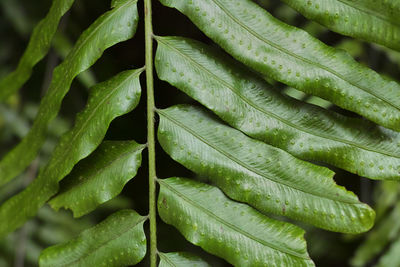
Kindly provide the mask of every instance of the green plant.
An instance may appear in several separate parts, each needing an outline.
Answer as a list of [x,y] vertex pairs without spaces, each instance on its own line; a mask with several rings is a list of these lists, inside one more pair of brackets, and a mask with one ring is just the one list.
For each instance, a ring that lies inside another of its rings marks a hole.
[[[326,45],[302,30],[284,23],[250,0],[160,0],[163,5],[175,8],[185,15],[210,38],[231,55],[233,59],[216,48],[188,38],[156,36],[152,31],[152,0],[144,0],[145,48],[146,67],[125,71],[91,88],[87,105],[76,117],[75,124],[62,136],[36,178],[25,190],[11,197],[0,206],[0,236],[4,236],[20,227],[47,202],[56,210],[62,207],[73,211],[75,217],[82,217],[119,194],[141,165],[141,152],[148,147],[149,216],[142,216],[132,210],[118,211],[70,241],[44,250],[39,259],[40,266],[72,265],[83,266],[119,266],[136,264],[146,256],[146,239],[142,224],[149,219],[149,254],[151,266],[156,266],[158,255],[162,266],[208,265],[197,256],[183,252],[157,252],[157,211],[163,221],[176,227],[188,241],[236,266],[314,266],[307,252],[303,229],[291,222],[284,222],[284,217],[336,232],[355,234],[366,232],[374,225],[375,212],[354,194],[333,182],[334,171],[307,161],[325,163],[368,178],[380,180],[400,180],[400,85],[357,62],[343,50]],[[92,66],[107,48],[134,37],[138,23],[137,0],[112,0],[112,9],[101,16],[83,33],[60,65],[55,68],[49,88],[42,100],[32,127],[20,143],[0,160],[0,186],[8,183],[30,165],[46,141],[49,126],[57,115],[74,78]],[[331,23],[345,1],[334,1],[328,6],[323,2],[286,1],[310,17],[339,32],[371,41],[396,49],[399,33],[393,14],[398,11],[395,1],[383,1],[379,6],[389,11],[380,13],[377,19],[385,18],[385,23],[372,25],[378,29],[367,34],[355,21],[370,23],[368,14],[377,14],[369,2],[356,9],[351,5],[342,23]],[[72,4],[71,0],[55,0],[47,16],[35,29],[27,49],[16,70],[0,81],[0,100],[5,100],[28,80],[34,67],[48,51],[60,19]],[[103,141],[112,120],[133,110],[140,102],[141,88],[139,77],[144,70],[146,75],[147,115],[147,144],[140,145],[134,141]],[[162,179],[156,175],[155,115],[159,117],[158,142],[170,157],[203,178],[203,182],[177,177]],[[211,111],[190,105],[179,105],[163,109],[156,108],[154,96],[154,69],[161,80],[168,82]],[[357,113],[369,120],[347,117],[320,107],[288,97],[274,89],[267,81],[280,81],[291,87],[327,100],[322,106],[333,104]],[[55,39],[61,55],[68,44],[61,36]],[[157,42],[157,51],[153,57],[153,42]],[[351,13],[361,12],[355,19]]]

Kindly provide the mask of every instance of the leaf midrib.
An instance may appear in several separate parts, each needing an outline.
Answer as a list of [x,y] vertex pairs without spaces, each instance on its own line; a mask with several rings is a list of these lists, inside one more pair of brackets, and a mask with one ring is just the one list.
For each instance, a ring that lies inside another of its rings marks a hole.
[[260,239],[251,234],[228,222],[214,213],[208,209],[193,201],[177,190],[172,186],[160,179],[159,178],[158,182],[166,187],[185,201],[191,205],[197,208],[202,211],[209,216],[222,224],[223,224],[242,235],[254,241],[270,248],[286,254],[290,254],[290,255],[298,258],[310,260],[309,258],[304,256],[297,252],[289,249],[278,246],[272,243],[265,240]]
[[291,127],[299,131],[301,131],[311,135],[341,143],[344,143],[357,148],[376,153],[396,158],[400,158],[400,155],[396,155],[391,153],[363,146],[363,145],[350,141],[332,136],[326,135],[322,133],[317,133],[310,131],[306,128],[297,125],[273,113],[258,106],[249,99],[235,90],[233,86],[209,70],[199,63],[195,61],[190,57],[182,52],[178,49],[171,45],[162,37],[156,39],[176,51],[188,60],[206,72],[217,81],[223,84],[246,103],[255,109],[282,122]]
[[[130,225],[127,227],[128,229],[123,230],[112,238],[108,239],[107,240],[86,253],[77,259],[71,262],[61,265],[58,266],[62,267],[67,266],[71,266],[78,262],[82,261],[83,260],[91,255],[96,251],[107,245],[109,243],[119,238],[128,232],[132,230],[138,226],[138,225],[147,220],[147,217],[143,217],[139,219],[134,225]],[[112,231],[113,234],[116,231]]]
[[330,73],[349,84],[375,97],[393,107],[400,110],[400,105],[393,103],[384,96],[380,96],[376,94],[370,89],[347,80],[340,74],[333,70],[318,63],[293,53],[290,51],[261,36],[239,20],[229,11],[217,0],[210,0],[213,2],[236,23],[247,31],[261,41],[266,43],[271,46],[285,54],[298,59],[299,60],[311,65],[314,65]]
[[178,266],[174,264],[173,261],[172,261],[167,257],[169,256],[165,256],[164,253],[158,253],[158,254],[160,257],[161,258],[167,262],[170,266],[176,267]]
[[157,110],[158,113],[162,115],[166,118],[192,135],[204,143],[208,146],[215,150],[229,159],[239,165],[261,177],[265,178],[277,184],[280,184],[307,194],[324,199],[346,204],[355,205],[363,205],[363,203],[359,203],[356,201],[338,199],[333,196],[327,194],[323,195],[315,192],[307,192],[295,185],[291,185],[285,181],[279,181],[279,180],[260,172],[254,168],[248,165],[222,149],[218,148],[210,143],[204,138],[199,135],[183,124],[171,117],[161,110]]

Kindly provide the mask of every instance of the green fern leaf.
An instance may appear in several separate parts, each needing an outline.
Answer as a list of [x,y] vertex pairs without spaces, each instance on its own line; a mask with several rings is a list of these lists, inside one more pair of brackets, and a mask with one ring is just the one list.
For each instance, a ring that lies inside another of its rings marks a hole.
[[250,138],[238,131],[222,124],[200,109],[188,106],[177,106],[164,110],[159,110],[160,120],[158,139],[164,150],[175,160],[179,162],[189,169],[201,175],[209,178],[230,197],[235,200],[248,203],[263,212],[287,216],[294,219],[304,221],[325,229],[348,233],[357,233],[366,231],[372,227],[375,215],[373,210],[366,205],[359,202],[354,194],[335,184],[332,178],[334,173],[327,168],[321,167],[302,161],[279,149]]
[[160,263],[157,267],[188,267],[186,266],[195,267],[209,267],[210,265],[199,257],[190,253],[184,252],[174,252],[172,253],[157,253],[160,257]]
[[140,87],[139,76],[143,69],[138,70],[132,70],[123,72],[109,80],[98,85],[91,89],[90,94],[86,108],[77,116],[75,124],[73,128],[62,136],[60,141],[57,145],[48,163],[40,172],[37,178],[23,191],[5,202],[0,208],[0,237],[16,229],[37,213],[38,209],[46,203],[58,190],[58,182],[62,180],[72,169],[75,164],[92,153],[101,142],[105,135],[109,125],[114,118],[129,112],[135,108],[139,101],[140,95]]
[[147,218],[139,215],[134,210],[123,210],[113,214],[97,225],[84,231],[76,238],[68,242],[50,247],[44,250],[41,254],[39,260],[40,267],[69,266],[80,266],[84,267],[91,266],[125,266],[137,264],[143,259],[146,253],[146,238],[143,229],[143,224]]
[[20,60],[16,70],[0,80],[0,101],[4,101],[11,95],[17,91],[30,77],[34,66],[47,54],[50,48],[53,37],[56,32],[60,19],[70,8],[75,0],[53,0],[53,3],[48,13],[44,19],[40,21],[34,30],[31,37],[26,50]]
[[170,178],[163,180],[159,180],[160,186],[160,192],[158,200],[158,209],[160,216],[165,222],[174,226],[192,243],[201,247],[208,252],[223,258],[235,266],[258,266],[267,263],[271,266],[315,266],[307,254],[306,245],[303,237],[304,231],[300,228],[291,224],[274,220],[261,214],[247,205],[235,202],[226,197],[218,188],[183,178]]
[[359,175],[375,179],[400,179],[400,134],[364,121],[343,116],[284,96],[278,93],[266,82],[228,58],[223,56],[217,51],[194,40],[176,37],[156,37],[158,44],[156,59],[156,68],[159,78],[166,81],[175,86],[210,109],[232,126],[255,138],[287,151],[293,155],[302,159],[328,163]]
[[326,99],[339,106],[357,113],[383,126],[400,131],[400,85],[393,81],[387,80],[375,72],[360,64],[342,50],[327,46],[304,31],[281,22],[250,0],[160,0],[167,6],[174,7],[186,15],[207,35],[237,59],[266,76],[313,95]]
[[384,1],[368,0],[361,1],[341,0],[326,1],[322,0],[282,0],[286,3],[309,19],[314,20],[334,31],[339,33],[368,41],[378,43],[400,51],[400,23],[399,19],[400,11],[400,2],[397,0]]
[[61,189],[59,194],[48,203],[56,210],[62,207],[73,210],[74,217],[80,217],[92,211],[101,204],[113,198],[119,194],[127,182],[136,175],[137,171],[141,164],[141,153],[145,146],[138,144],[134,141],[104,141],[98,148],[98,149],[87,158],[80,162],[73,170],[71,174],[65,178],[61,184]]
[[76,76],[94,64],[96,60],[100,57],[105,49],[117,43],[131,38],[136,29],[138,18],[137,8],[136,4],[137,0],[124,0],[112,10],[104,14],[91,25],[81,36],[63,63],[56,67],[53,73],[53,78],[47,93],[41,102],[39,109],[38,114],[30,131],[21,142],[2,159],[0,163],[0,185],[6,183],[24,170],[35,157],[42,146],[45,140],[48,125],[56,116],[60,108],[63,98],[68,91],[71,83]]

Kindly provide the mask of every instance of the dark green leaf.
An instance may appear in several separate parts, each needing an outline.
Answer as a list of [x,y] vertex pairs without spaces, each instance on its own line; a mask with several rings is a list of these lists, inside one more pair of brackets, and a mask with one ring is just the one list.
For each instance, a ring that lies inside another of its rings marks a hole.
[[0,101],[4,101],[11,95],[17,91],[30,77],[34,66],[45,56],[50,48],[53,37],[56,31],[61,18],[70,8],[75,0],[53,0],[53,3],[46,17],[38,23],[33,32],[28,45],[22,57],[19,62],[17,69],[2,79],[0,81]]
[[372,70],[358,63],[342,50],[327,46],[304,31],[281,22],[250,0],[160,0],[164,4],[177,9],[187,16],[207,35],[237,59],[266,76],[305,92],[326,99],[339,106],[357,113],[383,126],[396,130],[400,130],[400,85],[381,76]]
[[261,214],[247,205],[235,202],[226,197],[218,188],[186,179],[180,178],[170,178],[159,181],[161,187],[158,202],[158,210],[163,221],[174,226],[184,235],[187,240],[209,252],[225,259],[235,266],[259,266],[267,264],[271,266],[315,266],[308,255],[305,242],[303,237],[304,231],[300,228],[291,224],[274,220]]
[[40,255],[39,264],[42,267],[80,266],[84,267],[93,266],[126,266],[136,264],[142,260],[146,253],[146,238],[143,229],[143,224],[147,218],[139,215],[134,210],[123,210],[113,214],[102,222],[95,226],[82,232],[78,237],[68,242],[50,247],[44,250]]
[[226,57],[221,56],[221,53],[193,40],[176,37],[157,37],[158,43],[156,58],[156,67],[159,78],[167,81],[203,104],[232,126],[255,138],[287,151],[293,155],[302,159],[328,163],[359,175],[375,179],[400,179],[400,134],[365,121],[346,117],[284,96],[274,90],[264,81]]
[[334,31],[342,34],[381,44],[400,51],[400,2],[397,0],[365,0],[361,1],[343,0],[334,0],[330,1],[322,0],[282,0],[286,3],[309,19],[314,20]]
[[138,19],[136,0],[124,0],[112,10],[104,14],[91,25],[81,36],[76,43],[73,49],[62,63],[54,70],[51,83],[47,93],[41,102],[37,116],[30,131],[21,142],[2,159],[0,163],[0,185],[7,182],[23,171],[36,156],[45,141],[48,126],[52,120],[56,117],[61,105],[63,98],[68,91],[73,80],[77,75],[90,67],[102,54],[105,49],[117,43],[131,38],[135,32]]
[[127,182],[136,175],[137,171],[141,164],[141,153],[145,146],[138,144],[134,141],[104,141],[95,152],[78,164],[73,170],[70,175],[65,178],[61,184],[61,189],[59,194],[48,203],[56,210],[62,207],[73,211],[75,217],[79,217],[86,214],[95,209],[101,204],[113,198],[119,194]]
[[327,168],[321,167],[302,161],[279,149],[250,138],[238,131],[221,123],[200,109],[188,106],[177,106],[164,110],[159,110],[160,120],[158,139],[164,150],[174,159],[193,171],[212,180],[219,187],[231,198],[239,201],[248,203],[263,212],[267,213],[271,212],[307,222],[328,230],[350,233],[357,233],[366,231],[372,227],[375,215],[374,211],[367,205],[360,202],[354,194],[335,184],[332,178],[334,173]]
[[69,174],[75,164],[92,153],[101,142],[105,135],[109,125],[114,118],[130,111],[138,104],[140,96],[140,88],[139,75],[143,69],[138,70],[132,70],[123,72],[107,81],[100,84],[91,89],[90,94],[86,108],[77,116],[75,124],[73,128],[62,136],[46,166],[41,169],[38,176],[25,190],[9,199],[0,206],[0,237],[16,229],[37,213],[38,209],[46,203],[58,190],[58,182],[62,180],[65,176]]

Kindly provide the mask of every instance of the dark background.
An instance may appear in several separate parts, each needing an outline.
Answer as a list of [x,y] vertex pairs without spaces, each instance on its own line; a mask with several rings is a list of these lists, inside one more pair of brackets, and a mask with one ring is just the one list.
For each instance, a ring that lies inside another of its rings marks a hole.
[[[117,209],[131,207],[145,216],[148,212],[147,156],[144,152],[142,165],[137,176],[126,185],[121,197],[79,220],[74,221],[69,212],[54,213],[48,207],[22,229],[0,242],[0,266],[35,266],[37,262],[36,258],[41,249],[50,245],[70,239],[80,231],[103,219]],[[46,89],[51,77],[51,69],[63,59],[55,47],[48,56],[37,65],[31,78],[9,102],[0,106],[0,155],[3,155],[19,141],[31,124],[41,97]],[[51,4],[50,0],[35,1],[23,0],[5,0],[0,3],[0,78],[15,68],[28,42],[30,33],[38,21],[45,16]],[[347,49],[358,61],[392,78],[400,77],[399,68],[385,53],[371,45],[335,34],[314,23],[310,23],[303,17],[277,0],[256,1],[275,16],[288,23],[308,30],[314,35],[327,44]],[[6,188],[0,191],[0,201],[21,190],[35,175],[37,169],[45,163],[52,148],[60,135],[73,123],[75,114],[83,108],[86,102],[88,89],[79,79],[75,79],[70,91],[64,100],[60,114],[56,122],[51,125],[51,137],[35,163],[38,167],[33,167]],[[348,262],[363,239],[362,235],[352,236],[329,232],[306,225],[301,225],[307,232],[308,249],[317,266],[348,266]],[[135,37],[129,41],[121,43],[107,50],[99,61],[89,70],[97,82],[103,81],[126,69],[143,67],[144,63],[144,40],[143,1],[139,1],[138,7],[141,19]],[[157,1],[153,1],[153,27],[156,35],[175,35],[189,37],[214,45],[208,38],[197,29],[186,17],[175,10],[163,6]],[[102,0],[95,1],[77,0],[70,11],[63,19],[59,30],[71,43],[75,42],[82,31],[88,27],[97,17],[109,9],[110,1]],[[113,121],[105,139],[116,140],[124,140],[133,139],[141,143],[146,143],[146,99],[144,74],[141,78],[143,90],[140,104],[134,111]],[[163,252],[178,251],[193,251],[214,266],[229,266],[226,262],[205,252],[184,240],[177,230],[159,221],[158,228],[158,249]],[[355,192],[363,202],[374,205],[373,191],[378,182],[367,180],[335,168],[335,179],[338,183]],[[183,93],[164,82],[155,80],[155,99],[157,108],[163,108],[180,103],[188,103],[197,104]],[[157,145],[157,174],[162,178],[177,176],[196,177],[192,173],[172,160]],[[333,106],[328,108],[350,116],[356,116]],[[280,90],[286,89],[284,85],[275,82],[274,86]],[[139,265],[148,266],[148,257]],[[303,100],[307,100],[310,96],[302,96]],[[144,226],[148,231],[148,222]]]

